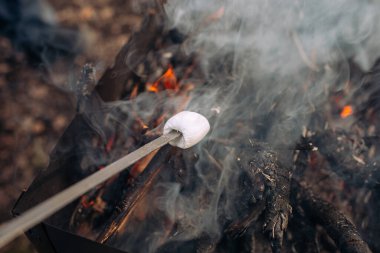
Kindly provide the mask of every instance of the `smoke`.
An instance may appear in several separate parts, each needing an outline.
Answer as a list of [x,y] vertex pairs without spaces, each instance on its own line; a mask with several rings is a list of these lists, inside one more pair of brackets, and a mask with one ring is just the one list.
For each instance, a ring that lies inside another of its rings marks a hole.
[[[192,224],[171,240],[191,240],[205,233],[212,238],[221,236],[222,225],[219,216],[222,212],[226,217],[234,217],[239,208],[233,204],[238,195],[238,179],[241,172],[236,164],[237,151],[220,157],[218,144],[210,144],[213,140],[222,139],[240,140],[236,136],[252,137],[269,143],[274,147],[295,143],[301,134],[302,126],[307,125],[310,114],[324,108],[329,92],[341,90],[351,76],[347,60],[352,60],[364,70],[369,70],[379,55],[378,39],[380,35],[379,4],[372,1],[344,0],[332,1],[326,0],[318,1],[276,0],[272,1],[250,0],[217,1],[191,0],[171,0],[165,6],[171,29],[175,28],[189,36],[183,48],[189,54],[195,52],[200,56],[202,67],[207,79],[207,84],[193,93],[188,109],[202,113],[212,120],[212,132],[202,144],[195,147],[200,158],[195,165],[197,188],[190,194],[184,194],[179,191],[177,186],[168,190],[170,198],[161,198],[165,203],[167,215],[179,223]],[[222,171],[212,171],[212,166],[206,162],[207,152],[218,158],[222,166]],[[205,194],[209,202],[204,204]]]
[[[181,232],[168,238],[166,242],[193,240],[205,234],[211,238],[219,238],[222,234],[221,215],[233,219],[240,211],[235,202],[239,195],[238,185],[242,172],[236,161],[240,155],[253,156],[247,149],[239,148],[239,141],[250,138],[266,142],[275,148],[295,143],[301,134],[302,126],[307,125],[311,113],[323,109],[330,93],[341,90],[350,78],[349,59],[353,61],[364,70],[368,70],[379,56],[380,23],[379,16],[380,5],[374,1],[356,0],[317,1],[285,0],[230,0],[226,1],[208,0],[170,0],[165,6],[170,28],[175,28],[188,36],[183,48],[189,55],[196,52],[207,80],[203,86],[195,89],[187,109],[201,113],[211,120],[212,131],[201,144],[192,149],[200,156],[195,164],[191,164],[195,174],[195,185],[190,191],[182,191],[178,183],[162,183],[155,189],[161,194],[157,199],[159,208],[173,223],[177,223]],[[161,226],[152,227],[147,225],[149,221],[142,221],[135,237],[126,239],[120,247],[136,252],[154,252],[163,242],[159,240]],[[139,232],[144,234],[146,246],[136,247]],[[209,156],[216,157],[221,166],[210,165]],[[221,145],[219,140],[235,142],[231,145]]]
[[[380,6],[373,1],[342,0],[334,1],[250,1],[246,0],[232,1],[175,1],[169,1],[165,8],[171,25],[189,36],[184,49],[189,53],[197,51],[200,56],[208,84],[214,94],[218,90],[218,96],[210,96],[209,91],[198,94],[189,109],[209,114],[204,108],[222,108],[219,118],[214,124],[214,135],[224,136],[234,128],[229,123],[240,121],[250,124],[250,128],[256,132],[255,137],[277,146],[287,143],[293,143],[299,135],[301,127],[307,123],[310,114],[324,106],[328,93],[341,90],[350,78],[348,60],[352,60],[365,71],[369,70],[379,55],[378,41],[380,33],[379,18],[377,14]],[[264,125],[267,130],[263,132],[259,128],[263,120],[267,121]]]

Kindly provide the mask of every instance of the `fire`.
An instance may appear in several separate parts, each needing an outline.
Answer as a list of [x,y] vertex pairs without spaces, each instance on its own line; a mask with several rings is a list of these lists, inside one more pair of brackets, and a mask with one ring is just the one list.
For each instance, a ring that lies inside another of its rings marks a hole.
[[147,90],[153,92],[157,93],[159,91],[157,85],[155,85],[156,83],[152,84],[148,84],[147,86]]
[[83,195],[81,198],[81,203],[84,208],[88,208],[94,205],[96,203],[92,200],[90,201],[89,202],[88,197],[87,195]]
[[349,105],[345,105],[347,106],[344,106],[340,114],[341,118],[346,118],[353,114],[353,107]]
[[131,92],[130,99],[131,99],[135,98],[138,94],[138,85],[135,85],[132,90]]
[[106,144],[105,149],[108,154],[111,150],[113,146],[115,140],[115,136],[114,135],[110,138],[109,138],[107,143]]
[[173,67],[170,65],[166,72],[155,82],[152,84],[148,83],[146,88],[148,92],[149,91],[154,92],[156,93],[160,91],[160,84],[163,86],[162,89],[169,89],[177,91],[179,89],[179,85],[177,81],[177,78],[174,71]]

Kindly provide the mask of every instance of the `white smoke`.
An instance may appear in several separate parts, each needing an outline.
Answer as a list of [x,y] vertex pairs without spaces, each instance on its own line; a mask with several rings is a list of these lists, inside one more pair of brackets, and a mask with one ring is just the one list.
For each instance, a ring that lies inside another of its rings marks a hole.
[[[207,114],[204,108],[221,107],[224,122],[233,122],[250,119],[252,114],[264,117],[278,107],[282,113],[268,127],[272,130],[265,140],[275,145],[281,142],[292,142],[298,135],[294,128],[306,123],[309,114],[325,103],[329,92],[340,90],[349,80],[350,72],[347,60],[352,60],[367,72],[380,55],[380,47],[378,42],[380,38],[380,4],[374,1],[344,0],[331,1],[325,0],[320,1],[282,0],[265,1],[259,0],[206,1],[198,0],[174,0],[168,2],[165,6],[170,25],[178,29],[189,37],[185,44],[184,49],[189,52],[197,52],[200,56],[202,67],[212,88],[196,97],[190,108]],[[219,92],[219,96],[211,96],[209,92],[215,93],[216,88]],[[226,130],[217,132],[224,134]]]
[[[176,28],[189,37],[183,46],[188,53],[197,53],[207,80],[205,85],[194,91],[188,110],[200,112],[212,120],[212,132],[206,140],[226,139],[233,141],[236,134],[260,139],[275,147],[285,143],[295,143],[301,135],[302,126],[307,125],[310,113],[324,106],[330,92],[340,90],[349,79],[350,73],[348,61],[352,60],[364,70],[368,70],[380,55],[380,5],[377,1],[363,0],[323,0],[317,1],[295,0],[170,0],[165,6],[170,28]],[[177,184],[169,184],[160,205],[171,219],[184,226],[191,224],[172,240],[188,240],[196,238],[202,234],[207,234],[214,238],[222,235],[218,216],[221,212],[228,216],[233,217],[237,207],[233,205],[237,193],[239,172],[233,150],[222,157],[217,146],[204,145],[207,141],[196,146],[200,158],[195,165],[197,188],[190,194],[182,194]],[[213,156],[217,157],[222,165],[222,171],[212,171],[205,158],[207,152]],[[156,247],[151,245],[150,252],[156,251]],[[223,193],[225,199],[223,203],[219,202]],[[203,203],[206,195],[209,202]],[[239,142],[231,146],[239,146]]]

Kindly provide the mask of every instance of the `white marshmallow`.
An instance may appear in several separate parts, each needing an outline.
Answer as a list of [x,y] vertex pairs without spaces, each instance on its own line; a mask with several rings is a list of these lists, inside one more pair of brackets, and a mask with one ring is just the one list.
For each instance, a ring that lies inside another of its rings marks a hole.
[[202,140],[210,130],[210,125],[207,119],[202,115],[194,112],[186,111],[182,111],[169,119],[166,123],[164,127],[164,134],[166,134],[173,130],[181,132],[182,136],[170,142],[171,145],[184,149],[188,148],[196,144]]

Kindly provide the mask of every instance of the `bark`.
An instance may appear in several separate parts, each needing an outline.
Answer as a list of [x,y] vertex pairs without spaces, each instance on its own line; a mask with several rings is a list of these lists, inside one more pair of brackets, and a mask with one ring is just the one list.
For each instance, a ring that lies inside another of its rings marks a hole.
[[156,38],[161,36],[164,28],[164,21],[163,23],[164,14],[160,6],[155,12],[150,12],[144,20],[141,29],[132,36],[130,41],[126,44],[125,44],[116,57],[115,62],[113,67],[107,69],[98,83],[96,90],[102,99],[107,102],[120,99],[125,92],[129,94],[133,87],[127,87],[128,91],[125,91],[126,82],[132,78],[134,75],[135,68],[144,61],[149,51],[154,49],[154,45]]
[[367,161],[364,159],[359,158],[361,153],[365,153],[368,151],[363,139],[358,140],[350,137],[347,133],[343,131],[335,132],[326,130],[322,133],[318,133],[311,137],[310,142],[318,148],[318,150],[328,162],[332,171],[342,178],[348,183],[358,188],[365,186],[369,188],[380,187],[380,170],[376,162],[371,161]]
[[331,204],[317,197],[308,189],[302,186],[301,184],[294,182],[291,189],[292,201],[292,206],[298,206],[303,209],[305,216],[315,224],[319,224],[325,229],[328,234],[334,241],[336,245],[342,253],[370,253],[371,251],[366,243],[362,238],[355,226],[340,212]]
[[161,164],[168,160],[171,148],[172,147],[169,146],[162,148],[161,152],[155,157],[145,170],[140,176],[138,181],[133,184],[124,198],[117,206],[113,214],[108,223],[103,231],[98,237],[96,241],[100,243],[107,243],[108,240],[119,233],[122,228],[126,226],[132,213],[135,209],[139,202],[149,191],[156,180],[161,168],[155,167],[156,163]]

